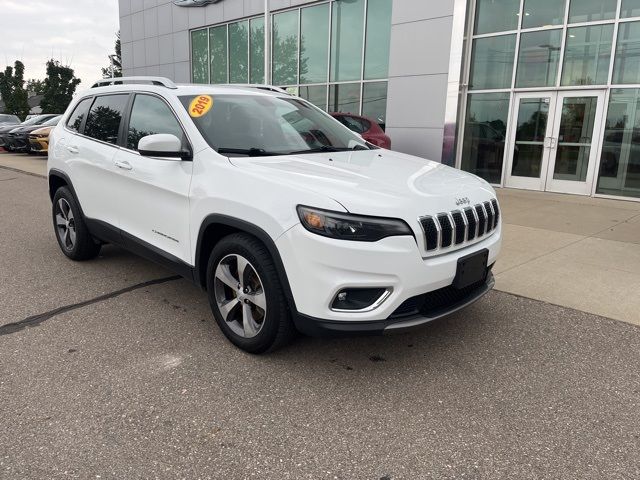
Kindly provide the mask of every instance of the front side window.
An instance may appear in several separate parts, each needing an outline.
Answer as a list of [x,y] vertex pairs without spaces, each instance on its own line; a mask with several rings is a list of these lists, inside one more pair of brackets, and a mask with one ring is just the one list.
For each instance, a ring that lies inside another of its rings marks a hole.
[[146,136],[154,134],[171,134],[184,141],[184,135],[179,123],[171,110],[165,102],[156,97],[148,95],[136,95],[131,112],[127,134],[127,148],[137,151],[140,139]]
[[76,132],[79,132],[83,121],[88,111],[92,101],[92,98],[87,98],[78,103],[72,113],[69,117],[66,124],[69,129]]
[[[249,156],[282,155],[296,153],[310,153],[326,151],[341,151],[363,149],[369,149],[365,141],[342,126],[336,121],[305,101],[292,97],[277,97],[257,95],[221,95],[213,97],[213,106],[207,113],[192,120],[209,145],[221,154],[233,156]],[[195,96],[183,96],[179,98],[187,111]]]
[[118,140],[119,129],[124,109],[127,103],[129,96],[128,94],[97,96],[88,114],[84,131],[85,135],[107,143],[116,144]]

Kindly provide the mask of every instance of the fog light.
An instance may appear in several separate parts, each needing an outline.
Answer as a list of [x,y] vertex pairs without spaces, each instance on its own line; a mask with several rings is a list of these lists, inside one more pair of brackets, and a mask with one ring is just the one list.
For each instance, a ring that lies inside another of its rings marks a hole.
[[391,293],[391,288],[351,288],[341,290],[335,297],[330,308],[335,311],[369,311],[374,309],[384,302]]

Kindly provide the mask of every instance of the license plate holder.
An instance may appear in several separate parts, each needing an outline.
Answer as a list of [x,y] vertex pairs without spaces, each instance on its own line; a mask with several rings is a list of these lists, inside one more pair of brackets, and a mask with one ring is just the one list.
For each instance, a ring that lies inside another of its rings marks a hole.
[[489,253],[488,249],[483,249],[479,251],[465,256],[458,259],[456,275],[453,282],[453,286],[458,289],[462,289],[486,279],[487,271],[488,257]]

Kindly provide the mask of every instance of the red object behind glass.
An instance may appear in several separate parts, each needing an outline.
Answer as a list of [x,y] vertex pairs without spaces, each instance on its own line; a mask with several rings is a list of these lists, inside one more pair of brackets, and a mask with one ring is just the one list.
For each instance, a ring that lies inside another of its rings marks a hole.
[[385,149],[391,149],[391,140],[385,133],[378,123],[368,118],[348,113],[331,113],[332,116],[353,131],[360,134],[368,142]]

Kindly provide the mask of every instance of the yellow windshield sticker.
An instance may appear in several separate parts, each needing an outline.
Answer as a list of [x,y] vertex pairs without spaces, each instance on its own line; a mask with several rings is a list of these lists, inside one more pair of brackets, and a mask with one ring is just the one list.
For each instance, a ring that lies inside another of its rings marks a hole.
[[189,113],[191,117],[196,118],[201,117],[205,115],[209,112],[213,105],[213,100],[210,96],[206,95],[200,95],[192,100],[189,107]]

